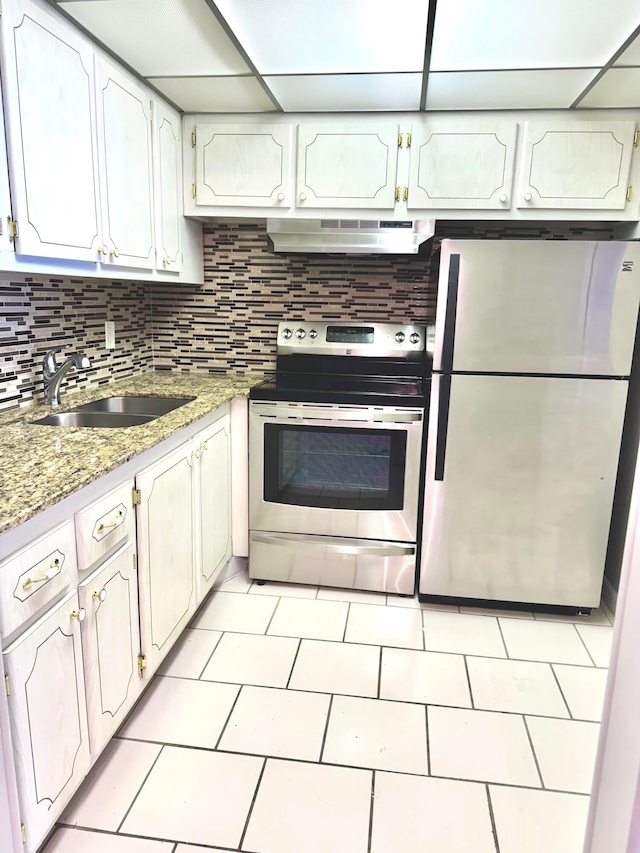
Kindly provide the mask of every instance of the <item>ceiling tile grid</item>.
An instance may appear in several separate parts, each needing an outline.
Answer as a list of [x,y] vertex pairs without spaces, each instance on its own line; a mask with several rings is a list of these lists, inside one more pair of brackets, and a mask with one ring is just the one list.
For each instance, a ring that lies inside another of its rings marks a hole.
[[481,0],[409,0],[385,4],[367,0],[99,0],[58,0],[58,6],[185,112],[320,112],[612,108],[640,108],[640,2],[635,0]]

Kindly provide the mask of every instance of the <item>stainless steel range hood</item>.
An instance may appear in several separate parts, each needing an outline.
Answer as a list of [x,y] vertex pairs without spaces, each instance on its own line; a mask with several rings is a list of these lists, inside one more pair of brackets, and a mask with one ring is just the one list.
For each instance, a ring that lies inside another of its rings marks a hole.
[[267,232],[272,241],[276,253],[380,253],[417,254],[420,245],[434,235],[435,221],[429,220],[402,221],[392,220],[290,219],[267,219]]

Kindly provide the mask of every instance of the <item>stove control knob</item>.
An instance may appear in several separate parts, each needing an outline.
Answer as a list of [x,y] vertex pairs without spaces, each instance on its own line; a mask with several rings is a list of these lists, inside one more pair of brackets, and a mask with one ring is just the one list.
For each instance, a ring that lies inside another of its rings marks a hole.
[[300,341],[304,338],[306,334],[304,329],[298,329],[296,332],[296,336]]
[[285,328],[284,330],[283,328],[282,334],[283,338],[288,339],[292,338],[292,332],[289,328]]
[[317,336],[317,330],[313,329],[309,331],[309,336],[311,339],[315,339]]
[[400,331],[395,334],[395,339],[397,343],[403,343],[405,339],[405,334]]
[[418,333],[415,332],[410,335],[410,341],[412,344],[416,344],[420,342],[420,337]]

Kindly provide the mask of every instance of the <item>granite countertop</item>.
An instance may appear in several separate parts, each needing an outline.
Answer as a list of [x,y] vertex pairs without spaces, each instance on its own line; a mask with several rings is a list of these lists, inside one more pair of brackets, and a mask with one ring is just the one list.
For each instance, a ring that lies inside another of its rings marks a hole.
[[237,396],[247,397],[250,389],[264,379],[263,375],[231,375],[213,376],[209,374],[152,372],[120,380],[79,392],[62,392],[59,412],[70,411],[82,404],[106,397],[124,395],[179,397],[195,397],[192,401],[149,423],[125,428],[80,428],[36,425],[32,422],[51,413],[50,408],[41,403],[0,414],[0,534],[8,531],[178,432]]

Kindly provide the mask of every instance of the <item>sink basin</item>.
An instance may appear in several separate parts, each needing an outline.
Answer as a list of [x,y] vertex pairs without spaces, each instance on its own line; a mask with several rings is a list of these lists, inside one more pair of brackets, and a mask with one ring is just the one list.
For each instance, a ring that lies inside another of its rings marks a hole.
[[157,415],[132,414],[119,412],[105,412],[73,411],[64,413],[54,414],[33,422],[33,424],[73,427],[109,428],[128,427],[143,424],[156,419]]
[[101,428],[118,428],[134,426],[147,423],[189,402],[194,398],[141,397],[137,396],[118,396],[102,399],[80,406],[74,411],[53,414],[32,423],[42,425]]
[[94,401],[77,407],[77,412],[122,413],[140,415],[149,415],[155,417],[161,416],[178,408],[196,398],[147,397],[143,396],[115,396]]

